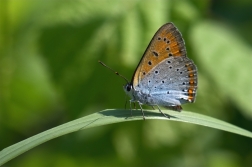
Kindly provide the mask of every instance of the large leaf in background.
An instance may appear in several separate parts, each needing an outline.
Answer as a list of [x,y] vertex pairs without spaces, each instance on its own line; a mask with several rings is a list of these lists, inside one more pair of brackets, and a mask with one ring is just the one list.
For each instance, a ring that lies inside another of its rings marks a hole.
[[192,25],[190,36],[191,41],[193,48],[198,55],[197,59],[199,63],[200,68],[210,75],[212,79],[213,85],[217,85],[219,89],[225,96],[229,100],[234,103],[248,116],[252,119],[252,79],[251,75],[252,67],[252,48],[247,44],[233,31],[230,28],[219,23],[208,21],[210,22],[201,22],[197,24]]
[[28,17],[36,3],[30,3],[26,6],[18,1],[6,1],[0,4],[1,15],[0,18],[2,24],[0,30],[0,35],[3,40],[3,47],[0,48],[0,79],[1,77],[0,86],[0,96],[1,101],[0,108],[1,119],[2,117],[1,123],[23,133],[31,133],[27,129],[28,127],[36,129],[33,125],[44,116],[51,113],[49,112],[54,104],[57,97],[53,86],[50,81],[50,77],[49,77],[46,64],[40,56],[36,49],[36,38],[37,32],[33,30],[36,25],[31,23],[32,18]]

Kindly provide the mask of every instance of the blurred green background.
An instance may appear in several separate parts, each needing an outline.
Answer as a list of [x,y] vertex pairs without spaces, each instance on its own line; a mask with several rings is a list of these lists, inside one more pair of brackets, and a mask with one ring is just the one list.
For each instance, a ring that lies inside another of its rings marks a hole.
[[[126,82],[96,62],[100,60],[130,79],[143,53],[155,32],[164,23],[173,22],[182,33],[186,43],[188,55],[198,67],[199,75],[199,85],[196,103],[183,105],[184,109],[218,118],[248,130],[252,131],[252,4],[252,0],[211,0],[180,0],[176,1],[168,0],[146,1],[142,0],[72,0],[0,0],[0,149],[4,148],[48,129],[89,114],[109,108],[124,108],[125,96],[122,87]],[[190,124],[167,121],[151,121],[147,120],[108,125],[78,132],[54,139],[35,148],[8,162],[6,166],[42,167],[47,166],[63,167],[92,166],[152,166],[221,167],[225,166],[234,167],[252,167],[252,139],[214,129]]]

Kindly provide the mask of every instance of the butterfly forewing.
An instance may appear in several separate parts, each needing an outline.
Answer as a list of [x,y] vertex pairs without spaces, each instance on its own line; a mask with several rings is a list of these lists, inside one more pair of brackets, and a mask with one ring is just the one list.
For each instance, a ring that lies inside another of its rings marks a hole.
[[177,28],[172,24],[174,23],[168,23],[164,25],[156,32],[156,33],[152,39],[143,56],[139,63],[139,64],[133,76],[132,81],[134,88],[150,71],[150,70],[157,66],[160,62],[169,57],[186,56],[186,50],[184,44],[184,42],[180,33]]

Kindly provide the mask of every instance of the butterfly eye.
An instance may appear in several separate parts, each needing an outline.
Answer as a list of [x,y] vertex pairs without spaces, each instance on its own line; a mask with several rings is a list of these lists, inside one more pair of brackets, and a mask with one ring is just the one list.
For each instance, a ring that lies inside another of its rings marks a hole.
[[130,86],[132,85],[127,85],[127,86],[126,90],[129,91],[130,91],[132,87]]

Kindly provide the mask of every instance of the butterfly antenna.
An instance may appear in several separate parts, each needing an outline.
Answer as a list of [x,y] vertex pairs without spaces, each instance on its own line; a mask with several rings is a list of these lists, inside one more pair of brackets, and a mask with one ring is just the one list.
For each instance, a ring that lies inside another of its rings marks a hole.
[[115,74],[121,77],[128,83],[130,82],[123,76],[116,71],[112,69],[105,64],[99,60],[98,62],[102,65],[114,72]]

